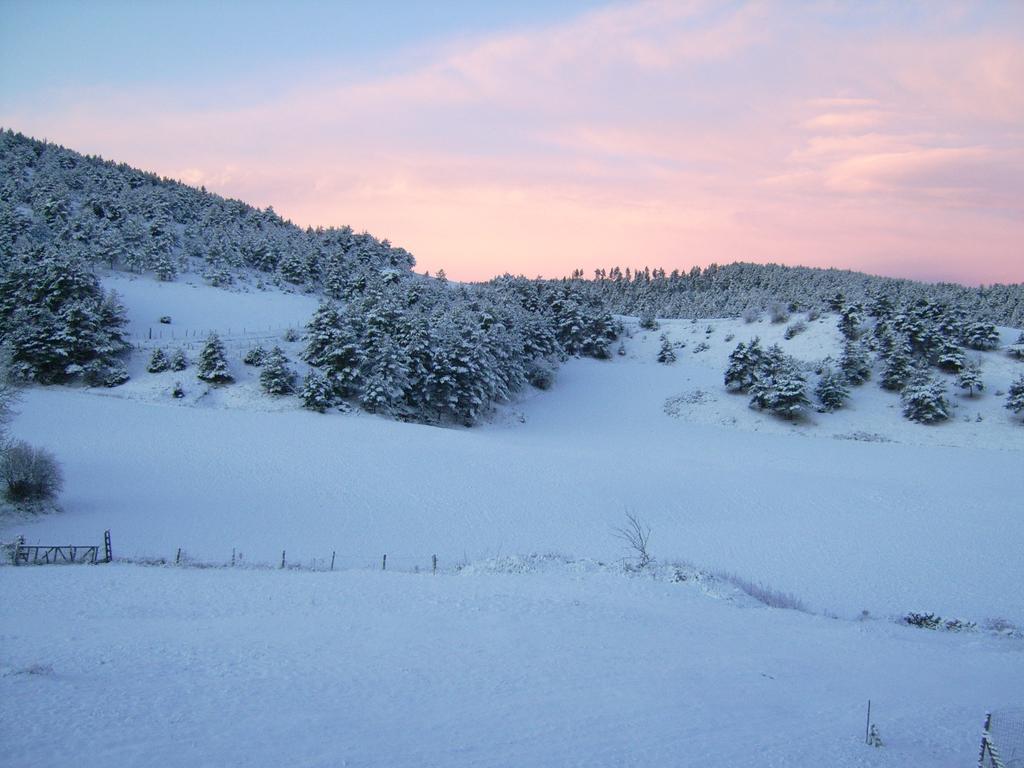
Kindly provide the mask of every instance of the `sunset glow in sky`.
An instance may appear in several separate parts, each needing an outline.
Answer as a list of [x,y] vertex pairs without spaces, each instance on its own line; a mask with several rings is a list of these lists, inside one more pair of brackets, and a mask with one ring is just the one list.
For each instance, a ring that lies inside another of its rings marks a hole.
[[413,251],[420,270],[444,268],[453,279],[482,279],[504,272],[551,276],[615,265],[679,268],[741,260],[849,268],[890,275],[975,283],[1024,282],[1024,2],[1003,2],[572,2],[368,4],[40,3],[0,0],[0,126],[140,167],[274,210],[301,225],[352,225]]

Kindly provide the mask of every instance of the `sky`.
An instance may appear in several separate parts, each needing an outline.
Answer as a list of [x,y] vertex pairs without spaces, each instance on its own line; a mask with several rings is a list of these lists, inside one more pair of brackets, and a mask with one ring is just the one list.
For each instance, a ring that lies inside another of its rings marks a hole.
[[746,261],[847,268],[894,276],[968,283],[1024,282],[1024,2],[710,2],[699,0],[600,3],[575,0],[472,2],[83,2],[0,0],[0,126],[166,175],[276,212],[300,225],[350,225],[409,249],[422,269],[469,281],[503,273],[554,276],[615,266],[680,268]]

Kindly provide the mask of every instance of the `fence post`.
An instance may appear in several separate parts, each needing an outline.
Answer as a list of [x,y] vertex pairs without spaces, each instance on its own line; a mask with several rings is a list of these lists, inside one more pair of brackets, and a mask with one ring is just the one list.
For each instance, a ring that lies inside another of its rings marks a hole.
[[989,735],[991,723],[991,713],[986,713],[985,722],[978,764],[979,768],[982,768],[985,757],[986,749],[989,742]]
[[871,702],[872,701],[868,700],[867,707],[867,714],[865,734],[865,744],[870,744],[870,723],[871,719],[870,715],[871,711]]
[[285,561],[286,563],[285,556],[285,550],[282,550],[281,564],[280,568],[283,569],[285,568]]
[[236,563],[236,552],[235,548],[232,549],[231,562],[231,566],[234,567]]
[[330,569],[332,572],[334,569],[336,552],[332,550],[332,555]]
[[387,557],[387,553],[383,555],[382,564],[382,570],[386,570]]
[[437,569],[437,558],[436,554],[432,556],[432,573],[436,575]]
[[105,563],[112,563],[112,552],[111,533],[109,529],[104,532]]
[[176,566],[180,564],[181,556],[181,550],[180,546],[177,550],[177,552],[175,562]]

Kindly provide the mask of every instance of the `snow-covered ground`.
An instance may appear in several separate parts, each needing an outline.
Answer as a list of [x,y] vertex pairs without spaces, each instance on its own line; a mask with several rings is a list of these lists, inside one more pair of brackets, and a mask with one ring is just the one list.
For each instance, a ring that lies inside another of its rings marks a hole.
[[[325,565],[335,551],[340,573],[172,569],[119,565],[80,569],[0,569],[5,601],[0,611],[0,741],[26,750],[49,734],[54,757],[103,734],[95,748],[118,764],[483,765],[630,765],[639,763],[757,765],[957,765],[974,756],[984,708],[1010,705],[1024,687],[1024,641],[984,633],[933,633],[855,617],[925,611],[982,622],[996,616],[1024,626],[1024,527],[1018,503],[1024,460],[1024,431],[996,396],[1024,366],[999,352],[979,353],[987,390],[975,399],[950,394],[959,406],[952,422],[927,428],[900,418],[898,398],[871,382],[854,390],[850,409],[793,425],[753,411],[720,384],[729,351],[755,334],[806,361],[839,355],[835,318],[824,318],[790,341],[781,340],[785,326],[737,321],[668,321],[657,332],[634,331],[621,358],[567,362],[551,392],[528,392],[481,427],[466,429],[405,424],[359,413],[310,414],[292,398],[267,399],[240,358],[250,344],[271,345],[314,310],[313,297],[108,278],[128,305],[137,352],[128,385],[112,390],[37,388],[25,392],[11,432],[55,452],[65,468],[64,513],[5,525],[0,539],[23,533],[30,543],[96,543],[109,527],[119,556],[229,560],[233,550],[243,562]],[[565,568],[525,574],[497,574],[454,564],[540,551],[612,562],[629,554],[612,532],[629,511],[650,525],[654,556],[732,572],[797,596],[819,615],[741,607],[685,585]],[[211,390],[186,372],[151,375],[143,368],[153,345],[198,344],[211,327],[226,336],[238,384]],[[862,747],[862,707],[876,699],[885,749]],[[440,575],[370,572],[386,552],[391,567],[429,569],[431,554],[440,557]],[[671,367],[655,362],[662,332],[685,344]],[[178,402],[168,392],[179,378],[189,394]],[[281,342],[294,358],[302,344]]]
[[[407,574],[355,571],[337,573],[113,567],[0,569],[4,592],[0,692],[0,734],[6,766],[62,763],[72,756],[118,766],[616,766],[965,766],[975,761],[984,711],[1020,700],[1021,641],[909,629],[883,621],[848,622],[709,599],[691,586],[601,574]],[[885,746],[876,749],[863,744],[867,699]]]

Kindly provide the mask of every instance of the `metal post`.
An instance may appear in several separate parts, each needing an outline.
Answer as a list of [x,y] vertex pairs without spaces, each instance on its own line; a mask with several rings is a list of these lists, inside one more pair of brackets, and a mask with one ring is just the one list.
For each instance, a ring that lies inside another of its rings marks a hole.
[[870,733],[871,711],[871,702],[872,701],[868,700],[867,711],[866,727],[865,734],[865,744],[870,744]]
[[985,757],[986,749],[989,743],[989,735],[991,723],[991,713],[986,713],[985,723],[984,728],[978,764],[978,768],[984,768],[983,764]]
[[108,563],[112,563],[112,553],[111,534],[110,530],[106,530],[104,534],[105,562]]
[[286,563],[285,556],[285,550],[282,550],[281,564],[280,568],[283,569],[285,568],[285,561]]
[[437,569],[437,558],[436,554],[432,556],[432,573],[436,575]]
[[332,555],[330,569],[332,572],[334,569],[336,552],[332,550]]
[[387,557],[387,553],[383,555],[382,564],[382,570],[386,570]]

